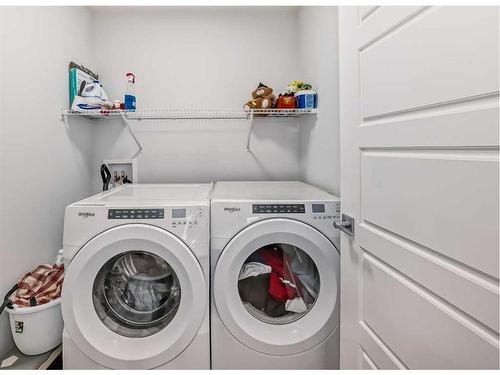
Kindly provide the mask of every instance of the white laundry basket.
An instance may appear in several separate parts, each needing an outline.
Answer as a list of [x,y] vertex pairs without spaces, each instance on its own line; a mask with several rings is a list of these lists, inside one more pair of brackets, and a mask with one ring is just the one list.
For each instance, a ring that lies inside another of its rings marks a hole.
[[37,306],[20,308],[16,305],[5,309],[9,314],[10,324],[14,341],[19,350],[26,355],[37,355],[48,351],[58,346],[62,342],[63,321],[61,311],[61,298],[57,298],[47,303]]

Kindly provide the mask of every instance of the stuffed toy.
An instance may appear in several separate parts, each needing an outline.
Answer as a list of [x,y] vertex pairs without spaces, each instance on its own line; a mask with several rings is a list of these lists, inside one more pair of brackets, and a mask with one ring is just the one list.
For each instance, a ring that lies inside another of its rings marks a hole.
[[273,104],[275,100],[275,96],[273,94],[273,89],[261,83],[260,83],[258,87],[252,92],[252,97],[253,99],[249,101],[244,105],[244,109],[248,110],[257,109],[263,109],[272,108]]

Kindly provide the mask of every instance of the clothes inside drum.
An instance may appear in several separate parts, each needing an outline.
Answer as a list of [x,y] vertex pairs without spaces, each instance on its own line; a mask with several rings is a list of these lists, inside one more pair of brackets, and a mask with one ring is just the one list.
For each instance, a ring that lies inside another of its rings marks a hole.
[[259,320],[272,324],[285,324],[297,320],[308,312],[314,304],[318,296],[320,287],[320,277],[316,266],[310,256],[304,251],[293,245],[280,243],[265,246],[257,250],[246,259],[240,271],[238,283],[239,294],[245,308]]

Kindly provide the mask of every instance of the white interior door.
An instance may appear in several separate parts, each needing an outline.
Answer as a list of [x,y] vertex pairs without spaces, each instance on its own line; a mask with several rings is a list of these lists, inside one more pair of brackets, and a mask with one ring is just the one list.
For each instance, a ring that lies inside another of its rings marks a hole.
[[355,217],[355,238],[342,233],[341,244],[341,368],[428,369],[499,368],[499,362],[499,12],[497,7],[412,7],[344,7],[340,9],[341,149],[341,180],[342,212]]

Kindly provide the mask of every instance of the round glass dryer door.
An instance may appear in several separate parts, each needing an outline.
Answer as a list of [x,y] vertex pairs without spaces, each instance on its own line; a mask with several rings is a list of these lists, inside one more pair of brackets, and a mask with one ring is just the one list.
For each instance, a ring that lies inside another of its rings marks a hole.
[[244,306],[250,314],[261,321],[271,324],[286,324],[296,321],[306,314],[312,308],[318,297],[320,288],[320,278],[318,270],[313,260],[307,253],[296,246],[284,243],[274,243],[260,248],[251,254],[242,265],[238,279],[238,291]]
[[176,314],[180,305],[181,291],[177,275],[170,265],[163,259],[151,253],[143,251],[130,251],[115,256],[106,262],[99,271],[93,285],[93,301],[94,307],[101,321],[114,332],[127,337],[147,337],[166,327]]

